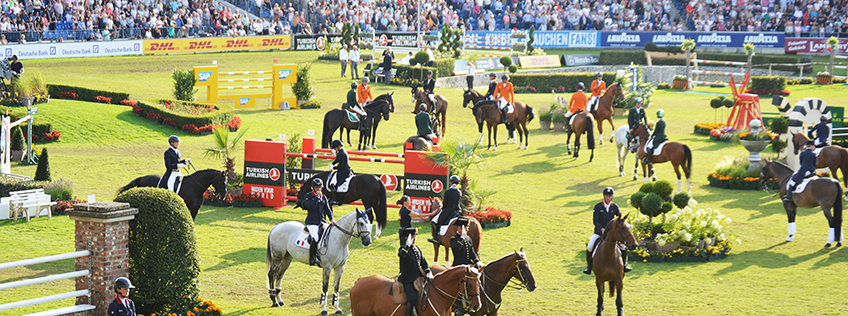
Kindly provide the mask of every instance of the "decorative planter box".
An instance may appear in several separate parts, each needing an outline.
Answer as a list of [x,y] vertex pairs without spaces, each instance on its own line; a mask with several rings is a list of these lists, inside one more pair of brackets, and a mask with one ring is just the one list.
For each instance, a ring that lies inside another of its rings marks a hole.
[[816,84],[823,84],[827,85],[832,84],[832,77],[830,76],[817,76]]
[[613,115],[616,116],[626,116],[625,112],[626,112],[624,108],[613,108]]
[[487,228],[498,228],[507,227],[511,225],[511,221],[506,221],[508,222],[494,223],[483,223],[481,224],[482,228],[486,229]]
[[540,124],[541,130],[550,130],[551,126],[551,121],[540,121]]
[[687,90],[688,88],[688,81],[684,80],[679,80],[675,79],[674,81],[673,79],[673,84],[672,88],[675,89]]
[[553,122],[554,130],[555,131],[559,132],[564,130],[564,122]]

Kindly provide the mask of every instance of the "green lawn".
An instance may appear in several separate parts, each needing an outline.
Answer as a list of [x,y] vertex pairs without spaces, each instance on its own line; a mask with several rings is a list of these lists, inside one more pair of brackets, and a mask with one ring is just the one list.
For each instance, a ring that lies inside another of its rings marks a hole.
[[[659,90],[648,113],[665,108],[669,138],[688,144],[694,152],[693,195],[701,207],[717,208],[734,221],[729,227],[742,241],[727,258],[709,263],[633,263],[634,271],[625,278],[624,299],[626,313],[634,315],[839,315],[848,308],[848,295],[841,287],[848,269],[848,248],[825,249],[827,226],[820,210],[802,210],[799,214],[796,241],[785,244],[786,218],[778,198],[772,193],[718,189],[707,186],[706,175],[722,157],[748,155],[741,145],[713,142],[692,133],[695,122],[713,122],[715,113],[708,105],[712,96]],[[593,277],[583,275],[585,243],[591,233],[591,207],[601,200],[601,190],[608,185],[616,188],[616,202],[626,210],[628,196],[637,191],[642,182],[631,181],[632,155],[627,160],[628,177],[618,177],[613,143],[597,147],[595,161],[589,163],[587,150],[576,162],[566,155],[564,134],[540,130],[536,120],[531,123],[530,150],[518,150],[515,144],[502,144],[497,151],[483,152],[484,162],[469,173],[481,186],[498,191],[487,203],[514,212],[512,227],[486,230],[481,248],[482,261],[491,261],[523,247],[529,258],[539,288],[534,292],[505,290],[502,315],[588,315],[595,311],[596,293]],[[180,151],[199,168],[222,168],[222,162],[202,157],[203,148],[212,144],[212,136],[190,136],[134,116],[129,107],[54,99],[41,107],[37,119],[49,120],[62,134],[62,141],[38,146],[49,149],[53,178],[71,180],[77,195],[96,194],[99,200],[112,200],[118,187],[141,175],[162,173],[162,157],[168,134],[178,134],[183,140]],[[201,262],[202,298],[214,301],[228,315],[314,315],[319,313],[320,271],[295,263],[283,279],[283,296],[288,306],[271,310],[265,286],[265,247],[268,231],[279,222],[305,219],[303,209],[243,209],[206,206],[197,217],[196,231]],[[171,69],[209,64],[215,59],[222,71],[269,70],[274,58],[283,63],[314,61],[314,52],[262,52],[254,53],[184,55],[26,61],[27,71],[41,71],[50,82],[130,92],[133,99],[168,97],[171,92]],[[323,109],[282,111],[264,109],[268,101],[254,109],[237,111],[250,140],[317,130],[319,138],[322,114],[342,103],[350,80],[338,77],[338,63],[315,60],[314,71],[316,98],[324,104]],[[30,222],[0,221],[0,262],[73,251],[73,223],[64,215],[50,220],[41,217]],[[371,274],[396,275],[397,220],[392,214],[382,237],[366,248],[355,242],[342,282],[342,309],[349,313],[348,291],[357,278]],[[415,132],[409,88],[374,85],[374,93],[394,92],[397,111],[380,128],[376,139],[381,152],[401,152],[402,142]],[[439,89],[451,102],[447,126],[447,139],[475,140],[479,134],[469,110],[460,107],[462,90]],[[791,104],[805,97],[820,97],[831,106],[845,107],[848,90],[841,86],[789,85]],[[4,291],[0,304],[70,291],[74,282],[66,281]],[[5,270],[0,275],[0,283],[72,270],[73,264],[69,261]],[[352,162],[353,168],[360,173],[402,173],[401,166]],[[517,94],[516,99],[537,108],[548,105],[554,98],[544,94]],[[1,312],[0,315],[16,315],[72,304],[66,301]],[[669,164],[656,165],[659,178],[674,181],[674,172]],[[34,175],[35,166],[14,166],[13,173]],[[764,111],[777,112],[768,99],[761,102]],[[352,211],[353,206],[336,208],[337,217]],[[705,88],[700,91],[730,93],[729,88]],[[608,314],[614,311],[614,299],[606,298]],[[432,260],[432,247],[422,244],[425,254]],[[395,202],[400,193],[391,191],[388,201]],[[625,118],[618,117],[616,125],[626,124]],[[604,137],[611,135],[607,124]]]

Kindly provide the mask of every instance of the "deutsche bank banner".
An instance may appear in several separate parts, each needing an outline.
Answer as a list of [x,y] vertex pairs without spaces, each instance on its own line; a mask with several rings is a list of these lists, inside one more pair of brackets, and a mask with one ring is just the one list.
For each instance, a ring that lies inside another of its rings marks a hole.
[[592,31],[538,31],[534,33],[534,41],[533,46],[547,49],[548,48],[591,48],[598,47],[599,42],[598,39],[599,33]]
[[128,55],[141,55],[143,52],[142,45],[142,41],[104,41],[102,42],[57,43],[14,45],[8,45],[2,46],[4,57],[10,57],[13,55],[17,55],[19,59],[37,59],[60,58],[87,57],[117,56]]
[[648,42],[652,42],[658,46],[675,46],[680,45],[685,39],[693,39],[698,47],[740,48],[746,43],[751,43],[760,48],[780,48],[784,47],[785,33],[773,32],[747,33],[734,32],[600,32],[600,47],[644,47]]

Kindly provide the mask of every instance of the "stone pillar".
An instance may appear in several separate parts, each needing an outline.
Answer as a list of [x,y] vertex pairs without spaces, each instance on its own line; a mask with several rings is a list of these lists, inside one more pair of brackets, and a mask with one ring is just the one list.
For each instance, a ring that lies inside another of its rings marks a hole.
[[[90,269],[90,277],[80,277],[76,279],[76,290],[88,289],[91,291],[90,304],[95,305],[95,310],[89,311],[88,315],[106,315],[108,306],[115,297],[113,286],[115,279],[122,276],[128,276],[128,237],[129,230],[128,223],[138,213],[138,209],[130,207],[129,203],[105,202],[97,202],[76,204],[74,208],[66,211],[70,219],[75,221],[75,251],[90,250],[91,256],[76,259],[76,270]],[[89,297],[78,297],[76,304],[89,304]]]

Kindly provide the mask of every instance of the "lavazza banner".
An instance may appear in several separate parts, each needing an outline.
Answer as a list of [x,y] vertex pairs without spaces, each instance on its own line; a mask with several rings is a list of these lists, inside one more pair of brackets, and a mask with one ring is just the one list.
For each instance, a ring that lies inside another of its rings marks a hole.
[[693,39],[699,47],[741,48],[746,43],[751,43],[760,48],[779,48],[784,46],[785,34],[776,32],[745,33],[735,32],[615,32],[600,32],[600,47],[644,47],[649,41],[659,46],[675,46],[680,45],[685,39]]
[[119,56],[132,55],[139,55],[143,54],[142,41],[114,41],[92,42],[55,43],[15,45],[7,45],[1,46],[5,57],[10,57],[13,55],[17,55],[19,59],[37,59],[60,58],[89,57]]

